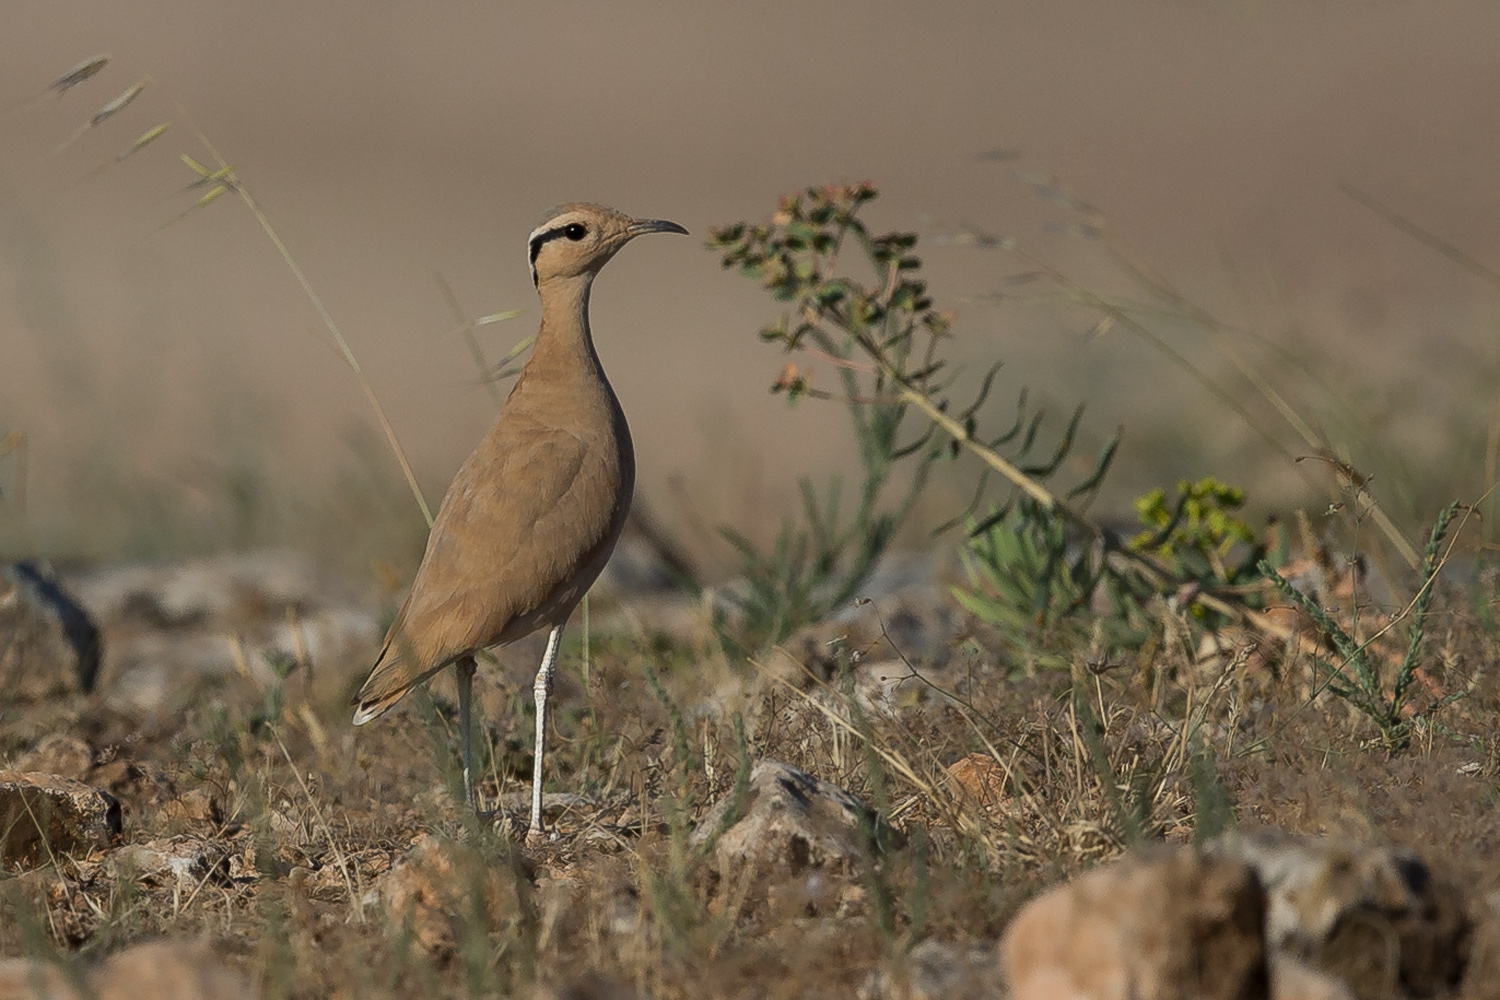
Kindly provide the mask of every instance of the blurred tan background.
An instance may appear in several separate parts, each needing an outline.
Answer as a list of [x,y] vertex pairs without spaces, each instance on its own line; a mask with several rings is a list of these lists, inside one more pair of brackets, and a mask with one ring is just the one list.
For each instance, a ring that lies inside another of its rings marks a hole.
[[[1495,126],[1500,8],[1486,2],[1048,2],[650,4],[11,2],[0,13],[0,429],[29,437],[28,522],[8,511],[5,544],[69,557],[282,543],[313,545],[378,535],[366,554],[415,556],[422,528],[353,379],[253,218],[230,198],[167,226],[192,201],[179,151],[206,158],[186,116],[216,145],[269,213],[356,351],[434,502],[494,413],[433,275],[444,276],[471,317],[519,307],[526,315],[479,333],[492,360],[536,326],[523,242],[541,209],[580,198],[686,224],[694,238],[639,241],[604,272],[593,299],[598,347],[635,428],[644,504],[687,536],[719,521],[772,528],[794,500],[796,476],[846,467],[843,413],[814,403],[789,410],[765,391],[783,359],[754,336],[776,305],[701,247],[710,225],[769,214],[778,195],[812,183],[871,178],[884,193],[868,212],[874,226],[919,230],[936,298],[960,311],[956,352],[974,368],[1006,357],[997,416],[1023,384],[1063,409],[1088,399],[1091,444],[1125,424],[1114,504],[1151,484],[1213,473],[1248,486],[1261,505],[1318,502],[1318,489],[1230,412],[1127,332],[1090,336],[1095,317],[1075,309],[993,304],[1014,263],[943,239],[965,224],[1016,235],[1039,254],[1100,287],[1126,289],[1091,244],[1047,229],[1069,214],[1012,177],[1015,170],[1052,172],[1195,300],[1248,331],[1242,348],[1358,461],[1381,469],[1391,505],[1425,517],[1433,492],[1478,491],[1497,366],[1500,292],[1337,192],[1346,180],[1474,256],[1500,268],[1500,130]],[[1160,332],[1234,391],[1288,450],[1302,447],[1200,335],[1166,321]],[[17,111],[78,60],[108,51],[114,62],[89,84]],[[152,82],[129,110],[62,147],[94,111],[141,77]],[[91,179],[90,172],[160,121],[174,128],[140,155]],[[13,488],[14,457],[0,460],[0,489]]]

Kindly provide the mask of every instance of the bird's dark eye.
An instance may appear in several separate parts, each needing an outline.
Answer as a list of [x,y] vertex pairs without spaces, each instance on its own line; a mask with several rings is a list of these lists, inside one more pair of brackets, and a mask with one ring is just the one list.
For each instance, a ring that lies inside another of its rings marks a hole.
[[565,227],[564,234],[569,240],[576,241],[582,240],[587,234],[587,228],[582,224],[576,222]]

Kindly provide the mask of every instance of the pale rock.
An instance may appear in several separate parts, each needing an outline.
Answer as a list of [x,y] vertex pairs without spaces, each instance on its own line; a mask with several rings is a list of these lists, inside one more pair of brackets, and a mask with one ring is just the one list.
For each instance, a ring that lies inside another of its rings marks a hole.
[[1481,900],[1477,900],[1472,908],[1477,924],[1470,945],[1470,960],[1465,972],[1463,996],[1469,1000],[1500,1000],[1500,892],[1490,892]]
[[294,819],[281,809],[271,809],[268,813],[268,824],[271,831],[280,842],[301,846],[311,842],[315,839],[309,825]]
[[1219,840],[1210,849],[1222,856],[1241,859],[1256,870],[1267,894],[1267,948],[1343,979],[1359,996],[1383,995],[1394,986],[1397,996],[1424,997],[1447,993],[1460,984],[1469,956],[1473,926],[1468,899],[1457,885],[1432,870],[1415,853],[1397,848],[1353,845],[1270,830],[1232,834]]
[[1272,981],[1271,994],[1272,1000],[1358,1000],[1354,992],[1340,979],[1309,967],[1294,959],[1276,956],[1272,962]]
[[129,877],[140,883],[177,887],[191,890],[208,881],[226,885],[230,875],[230,850],[221,842],[186,836],[177,837],[124,846],[111,854],[105,867],[115,877]]
[[[101,568],[78,575],[72,582],[85,605],[97,615],[106,637],[105,671],[110,702],[138,709],[153,709],[168,703],[184,688],[184,680],[204,676],[244,675],[263,688],[285,683],[289,666],[311,665],[312,672],[333,670],[332,676],[372,656],[380,633],[377,617],[320,574],[307,556],[282,552],[250,552],[166,565],[126,565]],[[297,675],[302,684],[310,680],[306,669]]]
[[[844,664],[856,672],[856,687],[876,710],[900,701],[901,695],[927,690],[913,675],[910,664],[925,671],[941,671],[952,659],[951,637],[960,632],[961,615],[932,580],[934,568],[930,560],[919,556],[905,563],[888,556],[858,599],[839,609],[829,619],[805,627],[776,647],[766,664],[772,674],[804,688],[816,681],[834,681]],[[862,673],[859,668],[872,666],[879,669]]]
[[963,805],[987,817],[1003,819],[1010,814],[1012,802],[1006,790],[1007,773],[1005,767],[989,754],[975,752],[960,758],[949,765],[945,772],[947,782]]
[[0,567],[0,688],[12,702],[28,702],[93,690],[101,659],[100,632],[84,607],[71,597],[53,576],[32,562],[21,562]]
[[1240,861],[1212,856],[1191,848],[1178,848],[1129,858],[1092,871],[1029,902],[1012,921],[1001,942],[1001,964],[1015,1000],[1258,1000],[1269,995],[1268,967],[1263,937],[1264,897],[1253,869]]
[[12,958],[0,960],[0,1000],[85,1000],[85,992],[57,965],[37,959]]
[[762,871],[796,875],[809,870],[852,870],[863,856],[897,842],[901,838],[862,801],[845,790],[778,761],[764,760],[754,765],[747,790],[739,802],[732,791],[707,812],[690,838],[694,847],[702,847],[723,828],[714,848],[721,873],[736,872],[748,864]]
[[267,610],[283,614],[286,607],[309,607],[324,604],[326,584],[308,556],[286,551],[260,551],[217,556],[169,564],[130,564],[102,567],[80,575],[71,582],[82,600],[106,626],[130,620],[160,628],[193,627],[209,623],[230,627],[264,619]]
[[122,831],[120,803],[107,792],[75,780],[45,773],[0,771],[0,865],[33,864],[47,861],[51,855],[84,853],[109,846]]
[[903,956],[870,973],[856,992],[857,1000],[984,1000],[1003,996],[993,947],[965,946],[927,939],[919,943]]
[[89,971],[69,974],[54,964],[35,959],[13,959],[0,961],[0,1000],[187,1000],[252,1000],[260,994],[245,976],[225,966],[206,946],[161,941],[132,946],[101,962]]
[[457,931],[464,926],[479,934],[519,919],[524,910],[517,892],[518,873],[506,859],[488,859],[473,847],[427,835],[418,840],[395,866],[378,878],[361,902],[367,910],[382,911],[393,934],[410,933],[416,944],[434,956],[451,956],[458,947]]
[[110,957],[90,975],[89,980],[98,1000],[137,1000],[148,997],[154,1000],[252,1000],[260,994],[245,976],[227,967],[207,946],[164,941],[137,945]]
[[[924,705],[934,690],[905,662],[898,659],[884,659],[874,662],[864,662],[851,669],[850,683],[847,688],[831,686],[819,689],[817,695],[824,704],[837,710],[842,709],[844,700],[851,694],[861,712],[873,716],[896,717],[902,710]],[[839,710],[841,716],[848,714]]]

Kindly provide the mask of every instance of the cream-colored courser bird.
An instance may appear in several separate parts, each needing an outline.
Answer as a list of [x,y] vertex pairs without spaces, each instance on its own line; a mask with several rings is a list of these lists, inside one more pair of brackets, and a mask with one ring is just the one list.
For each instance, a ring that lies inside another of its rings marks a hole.
[[626,419],[595,352],[589,321],[590,289],[599,270],[630,240],[645,233],[688,233],[681,225],[661,220],[636,220],[601,205],[572,202],[549,211],[528,239],[531,272],[542,303],[541,325],[530,356],[491,430],[458,472],[441,505],[410,591],[387,636],[381,654],[353,702],[355,726],[380,716],[414,686],[450,664],[457,666],[465,796],[476,810],[470,711],[477,652],[514,641],[543,628],[549,629],[544,657],[535,679],[536,727],[529,842],[543,838],[542,798],[547,704],[562,630],[571,613],[603,569],[622,530],[633,494],[635,462]]

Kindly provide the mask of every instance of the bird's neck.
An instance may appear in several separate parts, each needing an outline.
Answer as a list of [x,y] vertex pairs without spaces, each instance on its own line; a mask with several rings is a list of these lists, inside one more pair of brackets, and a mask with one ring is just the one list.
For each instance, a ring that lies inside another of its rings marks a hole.
[[542,321],[528,366],[543,365],[554,371],[576,371],[594,375],[607,385],[593,342],[589,321],[589,302],[593,275],[553,279],[538,287],[542,305]]

